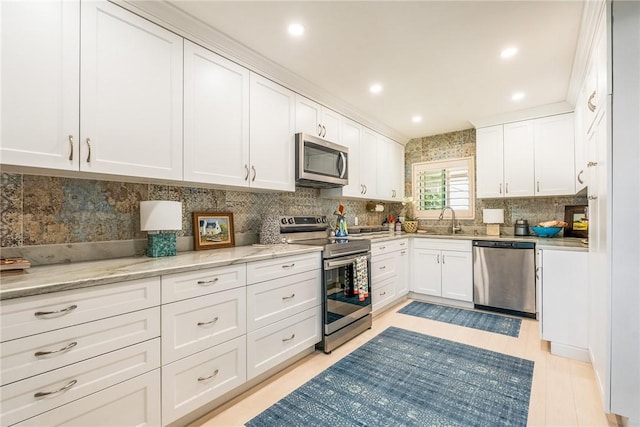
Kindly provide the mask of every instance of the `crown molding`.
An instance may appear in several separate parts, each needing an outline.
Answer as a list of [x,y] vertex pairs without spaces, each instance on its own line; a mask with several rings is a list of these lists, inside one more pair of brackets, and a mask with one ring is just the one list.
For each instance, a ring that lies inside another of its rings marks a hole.
[[404,145],[410,138],[385,124],[373,119],[343,100],[329,93],[325,90],[231,38],[205,23],[179,9],[166,1],[142,0],[109,0],[112,2],[226,58],[301,95],[309,98],[337,112],[362,125],[372,129]]
[[567,113],[573,112],[574,109],[572,105],[565,101],[549,104],[527,109],[520,110],[503,114],[472,120],[470,121],[476,129],[491,126],[514,122]]
[[577,44],[567,96],[567,100],[571,105],[575,105],[579,92],[587,73],[592,51],[594,46],[595,38],[598,33],[603,18],[606,13],[607,5],[611,0],[586,0],[584,4]]

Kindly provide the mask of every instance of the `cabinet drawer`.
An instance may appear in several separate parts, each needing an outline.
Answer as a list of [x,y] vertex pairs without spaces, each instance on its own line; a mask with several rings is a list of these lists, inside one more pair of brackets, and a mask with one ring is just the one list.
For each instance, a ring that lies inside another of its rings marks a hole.
[[156,277],[113,284],[47,294],[29,297],[6,300],[0,303],[1,312],[0,316],[1,324],[1,341],[6,341],[91,321],[160,305],[160,278]]
[[173,361],[239,336],[246,333],[246,302],[245,287],[225,291],[162,306],[162,354],[164,364]]
[[395,298],[396,292],[395,292],[397,276],[394,276],[378,282],[374,286],[371,291],[372,301],[372,308],[374,311],[379,309]]
[[[160,307],[155,307],[148,309],[74,326],[10,341],[0,344],[0,357],[1,377],[3,385],[36,375],[131,345],[160,336]],[[36,355],[37,352],[52,352],[49,354],[42,354]]]
[[120,427],[147,426],[161,426],[160,397],[160,369],[152,371],[72,402],[18,424],[18,426],[48,426],[52,427],[63,426],[116,426]]
[[371,279],[374,284],[378,281],[393,276],[397,274],[397,263],[398,253],[391,253],[389,254],[372,257],[371,264]]
[[164,425],[171,422],[204,405],[227,392],[243,384],[246,380],[246,336],[242,336],[167,365],[162,367],[162,417]]
[[162,276],[162,302],[167,303],[208,294],[245,286],[246,282],[246,266],[243,264],[234,266],[215,268],[191,272],[171,274]]
[[471,252],[471,246],[472,248],[471,240],[458,240],[436,239],[421,238],[417,238],[413,240],[413,247],[417,249],[423,249],[446,250],[465,252]]
[[247,264],[247,283],[252,284],[260,282],[296,274],[303,272],[321,268],[321,252],[314,252],[314,253],[288,257],[272,259],[254,262]]
[[391,252],[397,251],[408,248],[408,239],[404,239],[394,240],[376,243],[371,243],[371,250],[372,256],[374,256]]
[[[33,377],[4,386],[0,389],[1,397],[2,414],[0,418],[2,425],[9,425],[26,419],[121,382],[159,367],[160,363],[160,338],[144,342]],[[36,397],[36,393],[52,393],[42,397]]]
[[285,361],[305,349],[318,343],[321,339],[321,324],[322,320],[321,305],[313,308],[247,334],[247,379],[250,379]]
[[321,304],[322,300],[321,270],[312,271],[276,280],[258,283],[247,287],[247,331],[252,331],[305,310]]

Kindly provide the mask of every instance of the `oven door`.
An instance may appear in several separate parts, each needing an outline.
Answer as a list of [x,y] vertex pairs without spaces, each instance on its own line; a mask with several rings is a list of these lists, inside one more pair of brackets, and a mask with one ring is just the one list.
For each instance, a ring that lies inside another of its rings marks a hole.
[[300,133],[296,135],[296,183],[300,186],[304,186],[322,188],[340,187],[348,184],[348,148],[308,135]]
[[[364,253],[359,255],[324,260],[323,284],[324,288],[324,334],[328,335],[371,313],[371,296],[370,253]],[[367,274],[367,281],[369,285],[369,292],[363,295],[356,286],[355,261],[360,256],[366,256]]]

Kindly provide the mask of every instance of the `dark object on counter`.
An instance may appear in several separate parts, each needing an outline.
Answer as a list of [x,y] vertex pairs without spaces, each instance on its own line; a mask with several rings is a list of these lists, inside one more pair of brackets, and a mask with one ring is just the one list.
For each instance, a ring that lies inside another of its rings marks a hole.
[[588,238],[588,206],[584,205],[571,205],[569,206],[565,206],[565,215],[564,220],[568,225],[564,231],[564,237],[571,237]]
[[514,235],[517,236],[528,236],[529,234],[529,228],[528,221],[523,219],[520,219],[515,221],[514,228]]

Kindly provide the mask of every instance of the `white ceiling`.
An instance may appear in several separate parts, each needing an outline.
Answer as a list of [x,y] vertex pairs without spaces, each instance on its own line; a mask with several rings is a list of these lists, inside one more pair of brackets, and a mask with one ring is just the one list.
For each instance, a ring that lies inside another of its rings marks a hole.
[[[245,1],[181,1],[170,1],[175,6],[323,90],[374,122],[379,122],[408,138],[438,134],[472,127],[470,121],[566,100],[577,42],[583,5],[582,1]],[[287,34],[287,26],[294,21],[304,24],[307,32],[296,40]],[[508,61],[500,58],[501,49],[515,45],[520,52]],[[367,89],[374,81],[383,84],[383,92],[375,97]],[[517,91],[525,91],[526,97],[520,102],[511,101],[511,94]],[[410,118],[419,114],[425,119],[416,125]]]

